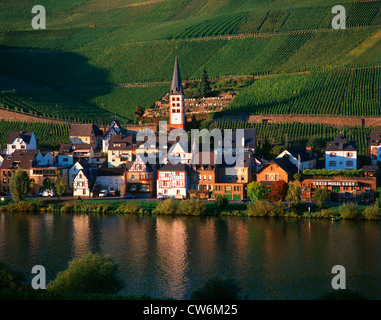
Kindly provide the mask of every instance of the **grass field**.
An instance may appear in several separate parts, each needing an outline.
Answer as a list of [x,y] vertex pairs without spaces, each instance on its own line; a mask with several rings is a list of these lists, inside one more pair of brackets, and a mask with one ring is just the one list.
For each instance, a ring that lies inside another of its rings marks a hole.
[[[275,81],[274,86],[282,86],[282,96],[269,101],[265,81],[254,83],[232,107],[236,111],[240,109],[250,113],[264,110],[255,100],[266,96],[267,112],[308,112],[310,100],[300,98],[297,105],[289,105],[299,95],[293,90],[315,81],[323,81],[324,76],[334,87],[326,87],[323,96],[336,96],[330,103],[318,102],[314,113],[362,115],[373,115],[379,112],[379,72],[350,76],[350,68],[375,67],[381,65],[381,1],[345,1],[341,3],[347,10],[347,29],[335,31],[331,29],[332,7],[338,3],[333,0],[164,0],[153,1],[133,0],[69,0],[65,1],[45,0],[40,1],[14,0],[0,3],[0,91],[0,99],[12,98],[14,103],[21,101],[16,107],[48,115],[82,119],[107,119],[115,115],[131,120],[137,106],[148,107],[170,90],[169,86],[152,84],[171,80],[174,57],[178,55],[183,79],[199,79],[205,66],[210,76],[216,78],[243,75],[266,75],[286,73],[290,75]],[[47,30],[33,30],[31,26],[31,8],[37,4],[44,5],[47,13]],[[147,83],[146,89],[114,86],[128,83]],[[312,72],[311,76],[298,76],[293,73],[302,71]],[[340,95],[358,99],[354,102],[338,99]],[[247,97],[251,92],[258,97]],[[332,70],[329,76],[323,70]],[[280,103],[279,98],[290,102]],[[355,86],[360,81],[360,90]]]

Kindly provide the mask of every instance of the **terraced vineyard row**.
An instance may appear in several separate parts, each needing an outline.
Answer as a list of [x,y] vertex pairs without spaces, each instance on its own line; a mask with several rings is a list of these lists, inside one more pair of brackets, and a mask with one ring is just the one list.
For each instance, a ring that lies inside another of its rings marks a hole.
[[244,90],[234,99],[227,110],[229,114],[255,113],[270,114],[307,114],[361,116],[377,116],[381,114],[381,67],[375,68],[337,69],[298,75],[283,75],[260,79]]

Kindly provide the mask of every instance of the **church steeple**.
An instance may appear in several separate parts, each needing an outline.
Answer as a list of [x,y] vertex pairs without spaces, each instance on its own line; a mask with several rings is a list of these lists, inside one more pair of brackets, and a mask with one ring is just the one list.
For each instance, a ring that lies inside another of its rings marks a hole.
[[179,69],[177,56],[176,55],[172,84],[171,89],[169,95],[169,103],[170,101],[169,111],[170,115],[169,120],[169,130],[176,129],[184,129],[186,120],[185,114],[185,110],[184,95],[183,90],[180,73]]
[[183,95],[183,90],[180,72],[178,64],[178,60],[177,56],[176,56],[174,68],[172,84],[170,94],[179,94]]

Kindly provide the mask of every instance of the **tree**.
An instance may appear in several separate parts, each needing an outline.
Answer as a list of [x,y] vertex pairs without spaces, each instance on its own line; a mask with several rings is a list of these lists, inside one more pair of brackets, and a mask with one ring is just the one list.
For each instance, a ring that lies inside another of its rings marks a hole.
[[28,175],[25,171],[20,168],[19,168],[12,174],[9,185],[10,191],[11,194],[13,199],[18,202],[23,200],[29,193],[31,189],[30,186],[31,182]]
[[90,294],[95,293],[112,294],[118,292],[125,285],[118,275],[118,266],[114,263],[109,255],[101,257],[100,255],[88,253],[69,262],[67,269],[59,273],[55,279],[47,285],[47,290],[64,293],[75,293]]
[[209,78],[205,67],[203,70],[203,71],[201,79],[201,83],[200,81],[197,91],[198,91],[198,96],[204,98],[208,96],[210,94],[211,90]]
[[215,204],[217,208],[221,210],[227,207],[229,203],[228,199],[226,197],[219,194],[217,196],[216,194],[215,200]]
[[270,193],[268,194],[267,199],[273,202],[282,201],[284,200],[287,194],[288,187],[287,183],[283,180],[278,180],[280,181],[277,181],[272,185]]
[[288,188],[287,194],[286,196],[286,200],[290,206],[291,207],[296,207],[300,205],[301,201],[301,189],[298,182],[297,181],[293,181],[295,182],[289,183]]
[[251,201],[254,202],[259,201],[257,200],[262,200],[266,199],[266,195],[267,191],[266,187],[262,184],[258,182],[252,181],[247,186],[247,194]]
[[42,185],[43,190],[49,190],[54,188],[54,182],[49,178],[45,178],[43,181],[43,187]]
[[324,188],[318,188],[320,189],[316,189],[313,195],[313,198],[319,208],[322,208],[328,197],[328,189]]

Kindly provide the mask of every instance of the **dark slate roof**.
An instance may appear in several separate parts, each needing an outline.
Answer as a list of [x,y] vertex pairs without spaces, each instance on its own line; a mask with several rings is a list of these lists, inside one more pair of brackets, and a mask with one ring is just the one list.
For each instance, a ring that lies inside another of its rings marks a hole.
[[92,168],[84,168],[79,171],[77,175],[82,171],[83,175],[84,174],[88,181],[90,188],[92,188],[92,186],[94,183],[96,179],[97,174],[97,170]]
[[380,144],[381,140],[381,130],[371,130],[370,135],[370,145],[373,146],[378,146]]
[[62,144],[59,149],[59,154],[72,154],[74,150],[73,148],[73,144],[72,143],[68,143],[66,144]]
[[32,131],[11,131],[9,134],[7,142],[7,144],[11,144],[13,143],[15,139],[20,138],[27,144],[29,144],[33,133]]
[[[247,129],[241,129],[244,130],[244,142],[243,147],[246,149],[255,149],[256,147],[256,128],[251,128]],[[223,146],[219,145],[222,141],[221,140],[217,147],[225,147],[225,144],[227,148],[236,148],[237,144],[237,141],[236,132],[232,132],[232,139],[230,144],[230,141],[226,140],[226,144],[224,140],[227,139],[227,134],[224,138],[223,141]]]
[[118,135],[118,133],[122,133],[126,134],[127,133],[125,129],[123,128],[117,119],[115,119],[111,124],[108,129],[106,133],[104,134],[103,138],[106,138],[112,129],[114,128],[114,129]]
[[325,151],[356,151],[356,147],[355,142],[350,142],[341,134],[337,136],[334,141],[332,141],[326,149]]
[[92,124],[73,124],[71,125],[70,136],[90,136],[92,131],[93,131],[95,135],[103,135],[103,132],[96,125]]
[[312,155],[311,157],[311,153],[310,153],[304,148],[296,148],[287,150],[295,159],[298,159],[298,155],[300,155],[300,158],[301,162],[309,161],[314,159]]
[[177,56],[176,56],[174,68],[172,83],[170,94],[182,94],[183,96],[183,89],[181,79],[180,72],[178,64],[178,60]]
[[124,175],[125,169],[126,168],[100,168],[98,171],[97,176],[119,176]]
[[173,164],[169,162],[168,163],[159,169],[158,171],[188,171],[188,169],[187,165],[179,163],[180,164]]

